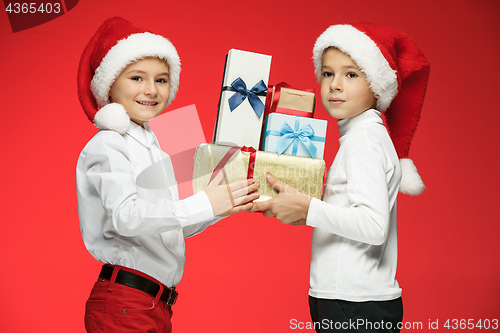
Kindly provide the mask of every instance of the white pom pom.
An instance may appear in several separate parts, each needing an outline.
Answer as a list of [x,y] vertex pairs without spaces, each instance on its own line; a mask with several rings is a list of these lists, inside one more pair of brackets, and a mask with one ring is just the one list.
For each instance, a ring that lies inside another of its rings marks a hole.
[[418,173],[417,169],[412,160],[407,158],[402,158],[404,159],[400,159],[400,163],[401,167],[402,175],[399,192],[406,194],[413,195],[418,195],[422,193],[425,188],[425,186],[419,174]]
[[121,104],[115,103],[110,103],[101,108],[96,114],[94,118],[94,123],[97,128],[103,130],[112,130],[124,135],[127,131],[130,125],[130,118],[125,109]]

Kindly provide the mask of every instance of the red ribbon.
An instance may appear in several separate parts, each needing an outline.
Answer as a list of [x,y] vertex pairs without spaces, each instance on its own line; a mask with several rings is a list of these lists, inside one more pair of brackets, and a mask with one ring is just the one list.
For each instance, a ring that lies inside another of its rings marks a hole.
[[229,149],[215,168],[209,181],[210,184],[215,177],[225,165],[234,154],[235,152],[239,150],[250,153],[249,164],[247,175],[247,179],[253,179],[256,156],[256,150],[252,147],[245,147],[247,146],[240,147],[234,146]]
[[241,151],[250,153],[248,170],[247,177],[247,179],[252,179],[254,175],[255,162],[256,158],[256,151],[253,147],[249,147],[243,146],[242,148],[241,146]]

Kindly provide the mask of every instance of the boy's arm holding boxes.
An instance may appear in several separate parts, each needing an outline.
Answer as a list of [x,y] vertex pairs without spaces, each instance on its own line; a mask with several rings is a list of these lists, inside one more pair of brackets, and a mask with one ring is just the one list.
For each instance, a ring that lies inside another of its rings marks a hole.
[[[220,185],[223,174],[218,175],[206,188],[204,192],[179,201],[172,198],[163,197],[153,202],[146,200],[141,193],[146,188],[151,187],[142,183],[147,181],[147,177],[136,179],[134,175],[134,166],[132,162],[131,148],[127,143],[125,138],[113,131],[101,131],[90,141],[82,152],[77,169],[77,181],[79,198],[86,199],[80,201],[81,209],[85,216],[92,216],[99,213],[97,209],[87,209],[86,204],[100,200],[100,205],[107,215],[111,217],[113,224],[119,234],[126,236],[134,236],[167,231],[185,227],[213,219],[214,216],[227,216],[253,207],[251,202],[259,197],[258,193],[252,193],[260,186],[252,180],[245,180],[226,185]],[[155,180],[157,188],[169,188],[168,181],[162,172],[156,174],[152,168],[149,174]],[[147,159],[147,155],[137,157]],[[143,174],[148,175],[147,169]],[[153,188],[151,195],[155,193]]]

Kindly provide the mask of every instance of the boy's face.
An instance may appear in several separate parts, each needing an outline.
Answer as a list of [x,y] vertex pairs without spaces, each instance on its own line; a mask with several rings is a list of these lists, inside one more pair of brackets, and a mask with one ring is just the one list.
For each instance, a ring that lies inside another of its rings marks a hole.
[[165,61],[153,57],[149,57],[137,61],[125,68],[112,85],[109,94],[111,102],[118,103],[124,107],[132,121],[142,126],[145,122],[154,118],[158,115],[166,108],[169,97],[169,68]]
[[332,117],[339,119],[354,117],[371,108],[376,107],[376,97],[370,88],[365,75],[351,58],[350,56],[335,48],[330,48],[324,53],[322,61],[321,82],[321,98],[323,106]]

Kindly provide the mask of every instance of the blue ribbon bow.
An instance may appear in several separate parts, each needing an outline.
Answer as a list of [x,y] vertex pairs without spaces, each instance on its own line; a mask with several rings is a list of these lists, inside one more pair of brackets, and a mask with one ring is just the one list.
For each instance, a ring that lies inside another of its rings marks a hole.
[[314,131],[312,127],[308,124],[299,129],[300,123],[300,117],[296,116],[295,119],[295,129],[293,129],[287,124],[289,123],[284,123],[279,131],[270,130],[265,135],[276,135],[282,137],[277,141],[276,145],[278,156],[280,156],[293,142],[292,155],[296,156],[297,152],[299,140],[304,145],[308,152],[310,156],[314,159],[317,151],[317,147],[311,142],[314,141],[325,142],[325,138],[316,136]]
[[231,112],[235,109],[248,97],[249,102],[257,116],[260,118],[264,111],[265,106],[258,96],[266,96],[267,91],[267,87],[263,80],[261,80],[256,84],[249,90],[248,90],[246,85],[244,81],[239,77],[233,81],[230,86],[224,88],[223,90],[232,91],[236,93],[228,99]]

